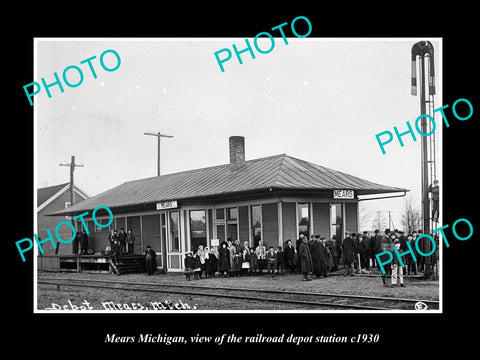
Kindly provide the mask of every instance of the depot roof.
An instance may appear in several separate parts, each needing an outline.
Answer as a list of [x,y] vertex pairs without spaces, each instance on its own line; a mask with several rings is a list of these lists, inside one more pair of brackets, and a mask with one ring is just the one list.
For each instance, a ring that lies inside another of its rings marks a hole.
[[408,191],[405,189],[383,185],[369,181],[338,171],[289,156],[285,154],[245,161],[242,167],[232,171],[230,164],[209,167],[169,174],[126,182],[111,189],[83,201],[64,210],[58,211],[48,215],[69,215],[93,210],[99,206],[106,206],[111,209],[122,208],[155,203],[164,201],[227,196],[271,189],[321,191],[338,189],[355,191],[357,195],[381,194]]

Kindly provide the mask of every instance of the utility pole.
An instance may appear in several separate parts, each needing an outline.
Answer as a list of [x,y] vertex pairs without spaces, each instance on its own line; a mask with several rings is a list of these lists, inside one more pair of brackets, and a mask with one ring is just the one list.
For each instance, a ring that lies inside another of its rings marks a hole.
[[388,211],[389,217],[389,229],[391,230],[395,228],[391,214],[392,211]]
[[[60,163],[59,166],[69,166],[70,168],[70,201],[71,205],[69,206],[73,206],[75,203],[74,179],[74,173],[75,167],[84,167],[84,165],[82,164],[76,164],[75,161],[75,156],[71,155],[71,162],[69,163]],[[76,238],[72,244],[72,247],[73,253],[78,252],[78,248],[75,248],[76,240]],[[72,216],[71,220],[72,224],[76,230],[76,226],[75,221]],[[57,243],[57,247],[55,253],[56,254],[58,253],[59,245],[59,243]]]
[[84,165],[82,164],[76,164],[75,161],[75,156],[71,155],[71,162],[69,163],[62,163],[58,165],[61,166],[69,166],[70,168],[70,199],[71,205],[72,207],[75,203],[74,181],[74,173],[75,167],[84,167]]
[[144,135],[156,136],[158,140],[158,147],[157,172],[157,176],[160,176],[160,145],[161,137],[169,138],[173,138],[173,136],[165,134],[158,132],[145,132]]

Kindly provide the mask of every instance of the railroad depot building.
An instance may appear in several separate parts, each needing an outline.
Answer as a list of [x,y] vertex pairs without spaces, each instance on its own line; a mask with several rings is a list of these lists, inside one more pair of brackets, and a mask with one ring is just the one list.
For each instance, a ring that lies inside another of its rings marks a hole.
[[[200,244],[211,248],[228,239],[246,241],[253,247],[262,239],[265,246],[283,246],[288,238],[295,242],[300,232],[309,235],[318,233],[330,239],[333,235],[343,238],[345,231],[358,232],[358,206],[359,196],[380,194],[406,193],[406,189],[382,185],[283,154],[245,161],[245,139],[239,136],[233,136],[229,138],[230,154],[230,163],[221,165],[130,181],[87,199],[65,210],[57,211],[51,215],[78,215],[88,211],[90,215],[97,206],[109,206],[115,218],[109,227],[102,228],[95,225],[91,218],[85,217],[89,232],[89,246],[99,255],[108,245],[108,234],[110,229],[131,229],[136,237],[134,252],[141,255],[148,244],[157,252],[157,264],[160,269],[171,271],[183,271],[184,251],[191,250],[195,251]],[[105,224],[109,221],[108,214],[103,219],[98,211],[95,218]],[[82,226],[78,219],[78,229]]]

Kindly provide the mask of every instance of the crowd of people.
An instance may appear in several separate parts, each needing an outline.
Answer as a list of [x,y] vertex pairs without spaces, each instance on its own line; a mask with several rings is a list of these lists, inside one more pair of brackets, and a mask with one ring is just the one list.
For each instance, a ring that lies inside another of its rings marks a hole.
[[[266,247],[261,239],[256,247],[250,247],[248,240],[242,243],[238,240],[223,241],[218,248],[209,249],[201,245],[194,251],[186,251],[184,262],[186,280],[215,277],[217,273],[222,277],[253,276],[266,273],[271,276],[284,273],[299,273],[303,275],[303,281],[311,281],[310,275],[317,277],[328,277],[329,273],[338,271],[342,264],[345,276],[352,275],[356,272],[369,271],[373,268],[378,268],[375,254],[388,250],[393,251],[393,246],[397,247],[399,253],[408,250],[407,242],[415,250],[415,239],[422,233],[413,232],[407,235],[398,230],[391,231],[387,228],[382,235],[377,229],[372,236],[368,236],[368,231],[359,234],[346,232],[343,240],[334,236],[330,239],[317,235],[313,235],[309,238],[302,233],[293,245],[291,238],[283,246]],[[391,264],[383,265],[387,272],[382,277],[383,286],[387,286],[387,276],[391,277],[390,286],[396,285],[397,281],[403,286],[403,274],[418,274],[418,271],[426,271],[428,267],[434,266],[436,257],[426,261],[423,256],[416,256],[416,262],[408,253],[401,264],[395,256]]]
[[[309,275],[317,277],[328,277],[330,272],[337,272],[342,265],[346,276],[352,276],[354,272],[361,273],[378,267],[375,255],[384,251],[392,251],[395,246],[400,254],[409,250],[408,242],[413,251],[415,259],[409,253],[402,257],[402,263],[398,260],[397,256],[393,256],[392,262],[384,265],[385,272],[382,276],[383,286],[388,286],[387,281],[389,277],[391,288],[399,282],[400,286],[404,286],[403,275],[416,275],[420,272],[430,274],[438,260],[438,249],[431,257],[424,257],[417,253],[415,244],[417,237],[421,235],[421,231],[414,231],[406,235],[402,231],[386,229],[381,235],[378,229],[369,237],[367,230],[359,234],[346,232],[343,240],[334,236],[330,239],[314,234],[309,238],[301,233],[295,243],[289,238],[283,246],[265,246],[261,239],[255,247],[249,246],[249,242],[229,239],[210,249],[201,245],[194,251],[186,251],[184,261],[186,280],[219,276],[223,277],[252,276],[266,273],[271,276],[284,273],[298,273],[303,275],[303,281],[310,281]],[[134,250],[135,236],[129,228],[126,233],[122,227],[119,232],[112,229],[108,237],[111,251],[114,257],[133,254]],[[148,245],[144,254],[148,274],[154,274],[156,270],[156,252]],[[81,253],[86,252],[88,241],[83,233],[78,232],[78,239]],[[426,253],[424,240],[418,244],[421,251]]]
[[115,257],[126,255],[133,255],[134,251],[135,236],[130,228],[125,232],[124,228],[120,228],[120,233],[115,229],[111,230],[108,236],[108,241],[110,245],[110,250],[111,254]]

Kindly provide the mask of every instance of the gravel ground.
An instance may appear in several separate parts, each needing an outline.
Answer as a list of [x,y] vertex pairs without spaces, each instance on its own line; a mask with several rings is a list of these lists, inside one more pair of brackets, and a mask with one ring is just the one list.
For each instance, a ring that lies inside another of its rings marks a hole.
[[[405,287],[386,288],[382,286],[381,278],[373,276],[332,276],[325,278],[314,278],[309,282],[302,282],[302,275],[285,275],[225,278],[212,278],[187,281],[183,274],[155,275],[138,274],[120,275],[78,273],[57,273],[39,272],[38,277],[59,278],[86,278],[136,282],[190,284],[200,286],[209,286],[268,289],[277,289],[282,290],[375,296],[387,296],[418,299],[423,300],[439,300],[439,281],[427,281],[416,278],[404,278]],[[139,310],[141,305],[149,307],[151,302],[163,302],[167,300],[173,303],[186,304],[192,308],[196,306],[197,310],[306,310],[303,305],[275,304],[264,302],[220,298],[216,299],[189,295],[116,290],[68,286],[61,286],[59,291],[55,285],[39,284],[37,290],[38,310],[53,308],[60,310],[60,306],[70,310],[82,306],[91,310],[104,310],[103,302],[110,302],[126,304],[126,309],[132,309],[132,302]],[[320,306],[317,310],[325,310]]]

